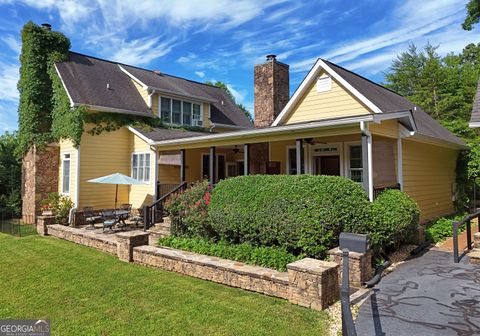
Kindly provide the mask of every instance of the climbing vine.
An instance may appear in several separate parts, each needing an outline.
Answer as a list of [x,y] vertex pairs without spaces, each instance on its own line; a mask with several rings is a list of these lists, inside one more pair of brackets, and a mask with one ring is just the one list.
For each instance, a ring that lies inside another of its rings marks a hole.
[[[98,135],[104,132],[114,131],[128,125],[149,130],[153,128],[163,127],[161,120],[157,117],[140,116],[115,113],[89,111],[86,105],[72,107],[70,100],[54,65],[55,63],[67,60],[70,43],[69,39],[62,34],[39,26],[29,21],[22,29],[22,46],[20,76],[18,87],[20,94],[19,117],[19,139],[18,154],[22,155],[34,144],[40,147],[51,141],[58,141],[62,139],[69,139],[77,149],[80,144],[82,135],[85,131],[92,135]],[[177,127],[193,131],[204,131],[200,127]]]
[[19,113],[18,145],[17,154],[23,155],[34,143],[40,146],[53,140],[51,132],[52,114],[52,83],[48,72],[49,62],[53,53],[55,53],[66,56],[70,47],[70,43],[69,39],[59,32],[55,32],[39,26],[29,21],[23,28],[21,33],[22,39],[22,49],[20,57],[21,66],[20,69],[20,78],[18,84],[18,89],[20,94]]

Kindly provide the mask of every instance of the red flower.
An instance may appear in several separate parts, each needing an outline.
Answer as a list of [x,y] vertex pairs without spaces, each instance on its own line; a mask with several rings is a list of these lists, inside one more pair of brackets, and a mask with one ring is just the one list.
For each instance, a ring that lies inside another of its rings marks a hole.
[[201,204],[200,200],[199,202],[198,200],[195,204],[198,206]]
[[204,196],[203,198],[206,205],[208,205],[210,201],[210,194],[208,191]]

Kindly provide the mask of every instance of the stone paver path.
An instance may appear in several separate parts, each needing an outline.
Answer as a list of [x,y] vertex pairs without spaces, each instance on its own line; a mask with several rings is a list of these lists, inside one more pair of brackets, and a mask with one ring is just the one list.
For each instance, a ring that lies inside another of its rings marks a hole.
[[458,264],[454,264],[451,252],[431,250],[424,255],[400,265],[394,272],[386,276],[375,288],[373,293],[361,307],[356,322],[358,336],[386,335],[407,336],[415,335],[419,336],[436,335],[443,336],[458,335],[463,336],[480,335],[480,266],[469,265],[466,257]]

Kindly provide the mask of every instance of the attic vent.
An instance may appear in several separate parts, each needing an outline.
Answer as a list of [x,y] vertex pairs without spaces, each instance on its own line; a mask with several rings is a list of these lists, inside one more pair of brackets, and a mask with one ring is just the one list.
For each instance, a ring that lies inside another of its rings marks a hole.
[[317,79],[317,92],[326,92],[331,90],[332,86],[332,82],[331,77],[330,77],[327,75],[323,75]]

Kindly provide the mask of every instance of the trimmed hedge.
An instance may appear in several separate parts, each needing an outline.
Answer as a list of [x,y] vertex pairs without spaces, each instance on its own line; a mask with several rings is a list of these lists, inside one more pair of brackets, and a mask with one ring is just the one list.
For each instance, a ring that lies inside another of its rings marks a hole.
[[228,244],[226,241],[214,242],[199,238],[175,237],[167,237],[159,240],[158,246],[165,246],[211,256],[243,262],[247,264],[255,265],[275,269],[279,271],[286,271],[286,265],[304,257],[302,256],[295,256],[284,249],[280,247],[256,247],[246,243],[236,245]]
[[[459,221],[463,219],[468,213],[464,213],[462,214],[439,218],[426,228],[425,235],[426,239],[434,243],[440,242],[445,240],[450,237],[452,237],[453,233],[452,221]],[[466,224],[459,227],[459,232],[463,232],[466,228]]]
[[252,175],[226,179],[219,182],[213,191],[208,211],[211,227],[221,239],[233,244],[249,243],[258,246],[279,246],[296,255],[303,255],[321,259],[325,257],[327,250],[337,245],[339,234],[346,225],[354,226],[361,225],[365,220],[365,209],[370,205],[366,195],[360,185],[344,177],[303,175],[298,176],[280,175]]
[[361,223],[349,223],[345,226],[345,230],[349,232],[366,233],[370,234],[370,240],[373,247],[377,252],[384,252],[397,247],[410,240],[417,228],[419,220],[419,206],[407,194],[399,190],[386,190],[380,194],[377,198],[368,208],[368,220]]

